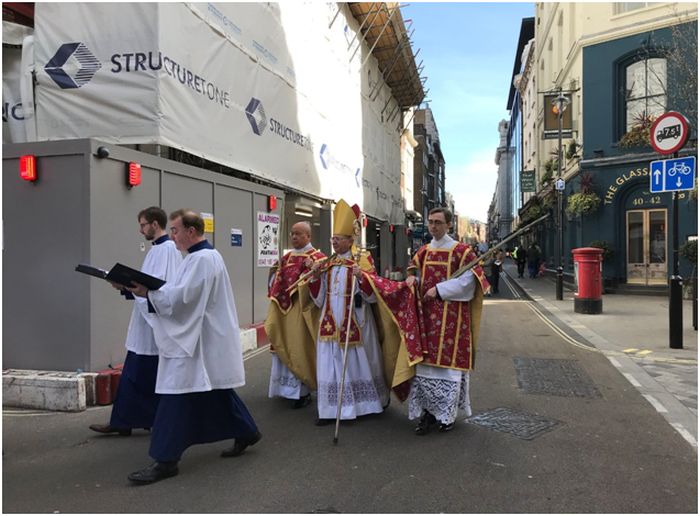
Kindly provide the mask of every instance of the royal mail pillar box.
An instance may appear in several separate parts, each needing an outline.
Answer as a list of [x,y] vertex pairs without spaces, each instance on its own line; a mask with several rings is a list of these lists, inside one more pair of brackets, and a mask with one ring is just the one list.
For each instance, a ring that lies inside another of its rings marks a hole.
[[574,309],[576,313],[593,314],[598,314],[602,312],[602,259],[603,249],[588,247],[573,249],[572,251],[574,263],[574,273],[577,290],[574,297]]

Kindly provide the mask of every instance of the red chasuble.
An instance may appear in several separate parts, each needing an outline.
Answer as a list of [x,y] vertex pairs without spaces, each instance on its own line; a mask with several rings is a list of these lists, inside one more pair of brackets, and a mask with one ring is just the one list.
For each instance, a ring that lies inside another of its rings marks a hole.
[[[460,370],[472,370],[474,363],[474,350],[480,317],[480,302],[470,302],[441,301],[437,299],[423,300],[418,309],[420,321],[425,335],[422,363],[435,366]],[[413,268],[418,270],[420,275],[419,294],[421,300],[429,289],[440,283],[449,279],[456,270],[477,257],[468,245],[459,242],[451,249],[432,249],[426,244],[417,252],[409,269]],[[478,286],[474,296],[480,301],[482,294],[490,286],[480,265],[471,268]],[[474,307],[479,309],[474,313]]]
[[272,283],[268,292],[268,297],[278,305],[283,314],[287,314],[292,305],[292,298],[294,294],[298,290],[298,286],[289,291],[287,289],[298,280],[301,275],[309,270],[304,264],[306,258],[311,258],[314,262],[326,258],[322,252],[313,248],[303,253],[294,252],[290,252],[284,255],[277,269]]

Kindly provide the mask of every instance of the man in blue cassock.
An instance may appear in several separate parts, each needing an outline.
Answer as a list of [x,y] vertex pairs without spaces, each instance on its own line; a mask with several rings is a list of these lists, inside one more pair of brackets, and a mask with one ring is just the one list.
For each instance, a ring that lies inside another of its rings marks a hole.
[[128,479],[137,484],[149,484],[178,474],[178,463],[184,451],[191,445],[235,438],[234,444],[222,452],[223,457],[237,457],[262,437],[245,404],[235,393],[234,388],[244,385],[245,379],[238,321],[230,279],[223,259],[204,237],[204,221],[197,213],[179,209],[170,215],[171,235],[177,247],[187,254],[174,279],[159,289],[150,291],[142,284],[128,289],[135,295],[146,299],[155,316],[154,333],[159,352],[159,359],[156,391],[160,398],[152,433],[149,454],[156,462],[129,475]]
[[[158,362],[158,349],[155,343],[152,326],[153,322],[153,315],[148,313],[147,302],[142,298],[136,298],[122,286],[114,284],[115,288],[120,289],[127,299],[134,299],[133,307],[125,344],[127,353],[119,385],[113,405],[109,424],[94,424],[89,427],[93,431],[106,434],[117,433],[124,436],[130,436],[133,428],[152,428],[158,402],[158,396],[155,391]],[[145,257],[141,271],[147,274],[168,281],[172,280],[182,260],[182,256],[166,233],[167,215],[160,207],[149,207],[138,213],[138,219],[141,233],[152,245]]]

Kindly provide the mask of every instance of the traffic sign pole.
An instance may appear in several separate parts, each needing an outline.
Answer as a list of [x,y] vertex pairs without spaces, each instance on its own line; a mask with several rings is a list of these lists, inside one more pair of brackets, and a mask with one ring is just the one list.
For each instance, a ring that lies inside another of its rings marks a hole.
[[[673,197],[673,236],[672,240],[673,244],[672,254],[673,266],[673,273],[670,279],[669,300],[669,344],[671,349],[683,349],[683,330],[682,325],[683,317],[682,294],[682,279],[679,273],[679,254],[678,250],[679,246],[678,196],[678,192],[674,190]],[[678,157],[677,150],[674,154],[674,158]]]

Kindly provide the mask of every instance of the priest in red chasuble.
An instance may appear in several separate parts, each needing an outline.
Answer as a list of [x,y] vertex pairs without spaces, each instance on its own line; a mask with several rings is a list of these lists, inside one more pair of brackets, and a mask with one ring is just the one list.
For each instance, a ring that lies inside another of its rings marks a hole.
[[307,273],[314,263],[324,259],[325,255],[311,244],[311,225],[303,221],[293,225],[290,233],[293,250],[285,254],[273,270],[270,280],[268,296],[271,301],[264,327],[271,342],[272,362],[269,390],[269,397],[278,396],[293,400],[292,408],[301,408],[311,403],[310,390],[316,390],[316,361],[315,342],[318,329],[318,309],[310,299],[307,285],[295,285],[302,274]]
[[422,328],[423,338],[422,361],[417,364],[409,396],[409,419],[421,418],[415,429],[416,435],[426,435],[435,425],[443,432],[453,429],[459,409],[463,409],[467,417],[471,415],[469,395],[469,373],[473,368],[481,314],[483,295],[490,287],[483,270],[479,265],[458,277],[452,278],[454,272],[477,257],[468,245],[455,241],[447,234],[452,222],[452,214],[447,208],[435,208],[429,212],[428,227],[433,239],[416,253],[408,270],[409,275],[405,283],[410,287],[416,284],[420,302],[418,318]]

